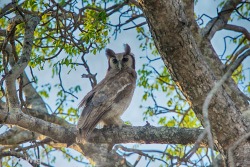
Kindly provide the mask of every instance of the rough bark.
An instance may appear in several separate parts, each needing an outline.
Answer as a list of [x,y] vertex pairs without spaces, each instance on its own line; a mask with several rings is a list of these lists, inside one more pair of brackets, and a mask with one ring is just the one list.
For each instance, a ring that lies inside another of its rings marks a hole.
[[[185,8],[183,8],[182,1],[170,0],[171,1],[161,0],[157,1],[149,0],[140,0],[139,2],[146,17],[155,42],[164,62],[168,68],[173,78],[186,97],[199,119],[203,122],[202,111],[202,105],[204,100],[216,81],[225,73],[225,66],[221,63],[212,46],[210,40],[216,32],[222,28],[227,22],[231,14],[234,7],[242,1],[238,0],[228,0],[220,13],[220,17],[214,19],[202,30],[195,24],[193,6],[193,1],[183,0]],[[6,84],[9,110],[7,110],[4,103],[0,100],[0,122],[6,124],[17,125],[8,131],[0,135],[0,144],[6,146],[18,144],[38,139],[42,140],[41,143],[45,143],[57,148],[66,147],[66,143],[71,143],[75,141],[75,127],[64,120],[56,116],[49,115],[43,100],[31,84],[23,88],[25,96],[27,109],[21,110],[16,88],[16,79],[23,74],[23,84],[29,83],[27,76],[23,72],[30,58],[33,40],[33,34],[36,26],[39,22],[39,17],[26,14],[24,17],[18,15],[11,20],[7,30],[0,30],[0,35],[5,37],[3,48],[3,55],[6,57],[13,53],[7,53],[8,42],[9,38],[13,38],[15,34],[15,26],[22,22],[26,22],[23,46],[23,51],[20,57],[15,61],[10,62],[12,68],[6,76]],[[114,150],[109,151],[114,144],[132,142],[143,143],[193,144],[198,137],[203,131],[199,129],[188,129],[146,126],[142,127],[129,127],[107,129],[95,130],[91,136],[88,143],[83,143],[73,144],[70,148],[74,149],[82,153],[92,161],[96,162],[96,166],[132,166],[125,159]],[[246,132],[247,127],[240,118],[240,109],[245,109],[248,104],[246,100],[231,78],[217,94],[210,105],[209,112],[215,139],[215,143],[219,146],[218,150],[225,156],[228,148],[241,136]],[[244,166],[244,159],[248,155],[244,155],[244,150],[250,148],[247,143],[242,142],[233,152],[234,157],[238,166]],[[1,152],[0,156],[13,155],[19,157],[23,156],[16,152]],[[129,1],[137,6],[137,1]],[[206,140],[201,143],[206,146]],[[124,2],[123,5],[127,4],[129,2]]]
[[[217,31],[222,29],[227,23],[233,10],[241,1],[242,0],[231,0],[226,3],[217,17],[213,19],[207,24],[205,28],[201,29],[199,27],[196,23],[195,19],[194,8],[194,2],[192,1],[187,0],[183,0],[184,6],[183,10],[184,10],[186,17],[188,25],[197,45],[199,48],[202,54],[201,55],[209,66],[214,74],[214,75],[218,81],[223,75],[224,75],[226,66],[221,62],[211,43],[210,39],[211,39]],[[241,92],[232,78],[229,78],[223,85],[227,92],[240,109],[241,110],[245,110],[248,106],[248,102],[246,96]]]
[[[113,145],[120,143],[131,143],[131,142],[148,144],[153,143],[185,144],[194,144],[199,135],[204,131],[200,129],[196,129],[160,127],[147,126],[141,127],[134,127],[126,126],[121,129],[117,127],[117,128],[96,129],[90,136],[89,142],[85,143],[76,143],[69,147],[81,152],[98,166],[131,166],[124,158],[115,152],[115,150],[110,151]],[[47,116],[43,116],[40,118],[45,118],[45,120],[40,119],[27,115],[21,111],[17,112],[8,112],[1,109],[0,112],[0,122],[6,124],[17,125],[28,130],[47,136],[52,139],[45,143],[57,148],[68,146],[67,143],[74,143],[76,135],[75,134],[76,130],[75,126],[69,124],[65,127],[57,124],[57,118],[51,119],[46,120]],[[35,139],[33,135],[29,136],[31,133],[23,131],[21,136],[17,136],[11,140],[4,140],[18,133],[19,129],[11,129],[10,131],[0,135],[0,145],[10,145],[19,144],[26,141],[30,140]],[[207,146],[207,142],[205,140],[201,142],[201,146]],[[31,111],[26,113],[37,113],[37,112],[30,110]],[[52,120],[56,120],[53,124]],[[42,115],[41,112],[38,116]],[[64,125],[66,124],[64,121]]]
[[[202,129],[196,128],[191,129],[187,128],[163,127],[156,127],[146,125],[148,126],[125,126],[121,128],[117,127],[100,129],[95,129],[91,135],[88,141],[91,143],[106,144],[112,145],[120,143],[140,143],[144,144],[159,143],[180,144],[180,143],[184,145],[189,144],[194,144],[197,138],[203,131]],[[61,118],[46,114],[47,115],[42,114],[38,111],[30,110],[26,114],[22,112],[20,111],[19,113],[7,112],[6,110],[0,109],[0,119],[1,123],[9,124],[18,126],[49,137],[55,141],[61,143],[74,143],[76,135],[75,134],[76,130],[75,126],[69,123],[63,122],[63,124],[59,125]],[[0,135],[0,144],[2,145],[15,144],[20,143],[21,140],[10,143],[6,143],[5,139],[12,135],[19,133],[20,129],[12,128],[9,132]],[[201,144],[205,146],[207,141],[203,141]],[[40,113],[40,114],[36,115],[30,113]],[[27,115],[30,114],[33,116]]]
[[[149,0],[140,0],[139,2],[145,15],[157,48],[172,77],[194,110],[197,116],[203,123],[202,110],[202,106],[205,98],[214,85],[218,78],[222,74],[215,74],[211,66],[214,64],[222,64],[217,57],[213,62],[207,63],[204,54],[210,49],[210,55],[216,56],[211,47],[207,47],[205,52],[201,50],[199,41],[196,41],[194,37],[184,11],[182,2],[173,0],[167,1],[161,0],[157,1]],[[210,104],[209,111],[209,119],[212,125],[212,130],[216,144],[218,144],[220,152],[225,156],[229,147],[242,135],[246,133],[247,127],[241,119],[241,113],[239,109],[247,106],[238,106],[241,105],[247,105],[246,101],[239,103],[237,100],[238,97],[231,97],[232,93],[227,92],[223,86],[217,93]],[[245,156],[243,153],[244,147],[248,147],[246,143],[243,143],[235,152],[236,165],[243,165]],[[233,84],[234,90],[238,90],[235,84]],[[198,39],[204,39],[201,35]],[[195,34],[196,38],[200,34]]]

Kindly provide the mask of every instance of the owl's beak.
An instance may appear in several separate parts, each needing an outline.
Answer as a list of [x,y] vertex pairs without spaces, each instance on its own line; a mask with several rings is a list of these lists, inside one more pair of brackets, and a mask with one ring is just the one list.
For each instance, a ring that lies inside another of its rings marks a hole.
[[122,69],[122,65],[119,61],[118,66],[119,70],[121,70]]

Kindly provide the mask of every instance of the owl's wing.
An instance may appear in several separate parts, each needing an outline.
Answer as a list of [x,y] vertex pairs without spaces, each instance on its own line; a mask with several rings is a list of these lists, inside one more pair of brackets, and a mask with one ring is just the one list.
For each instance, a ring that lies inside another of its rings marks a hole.
[[127,72],[121,72],[112,76],[107,76],[90,92],[84,97],[83,101],[82,101],[79,106],[81,107],[85,107],[83,109],[80,117],[77,124],[77,128],[82,132],[84,137],[87,137],[93,130],[106,112],[107,112],[111,109],[112,105],[116,100],[117,98],[120,99],[121,95],[122,92],[127,91],[127,92],[132,90],[131,89],[135,83],[134,79],[132,74]]

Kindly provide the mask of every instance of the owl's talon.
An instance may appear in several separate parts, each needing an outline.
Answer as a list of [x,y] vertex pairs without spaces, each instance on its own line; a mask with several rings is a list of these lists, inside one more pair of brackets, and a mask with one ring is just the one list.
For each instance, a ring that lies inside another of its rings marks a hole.
[[144,126],[151,126],[151,124],[147,121],[146,120],[146,125]]

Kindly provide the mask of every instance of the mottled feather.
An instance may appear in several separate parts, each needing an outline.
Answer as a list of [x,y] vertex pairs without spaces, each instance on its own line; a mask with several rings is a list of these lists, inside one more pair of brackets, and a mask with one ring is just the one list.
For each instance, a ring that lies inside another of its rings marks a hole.
[[[135,72],[128,68],[128,69],[114,73],[113,75],[110,75],[94,87],[94,89],[87,94],[82,101],[79,106],[79,109],[83,108],[83,110],[79,119],[77,126],[78,129],[82,129],[83,136],[88,137],[89,133],[91,133],[101,119],[105,114],[107,112],[112,109],[111,108],[112,104],[115,102],[119,102],[122,98],[124,92],[128,93],[134,90],[135,86],[135,80],[133,79],[136,74]],[[123,82],[116,82],[114,81],[119,78],[118,79]],[[92,122],[88,121],[86,120],[93,120]],[[110,93],[105,93],[108,92]]]
[[[88,139],[89,134],[91,133],[99,122],[106,124],[114,124],[120,126],[123,122],[120,118],[121,114],[125,111],[130,103],[135,87],[137,74],[136,76],[134,58],[131,52],[130,46],[126,44],[124,53],[116,53],[110,49],[106,49],[106,54],[109,62],[109,66],[108,71],[104,79],[93,88],[83,99],[79,105],[79,110],[83,110],[77,124],[77,127],[83,138]],[[119,66],[115,63],[120,63]]]

